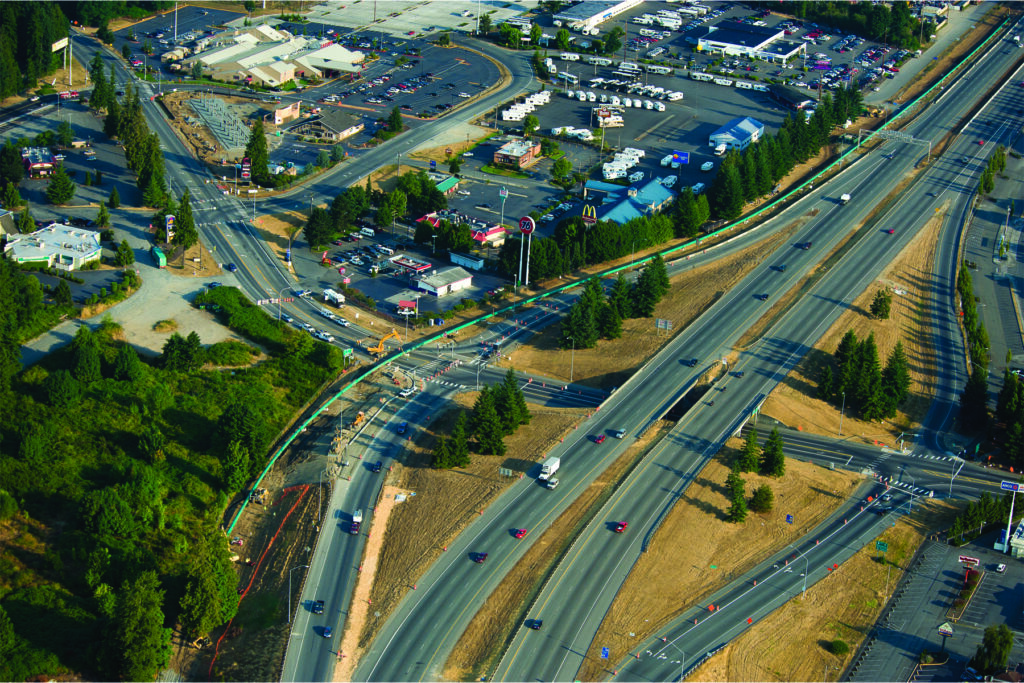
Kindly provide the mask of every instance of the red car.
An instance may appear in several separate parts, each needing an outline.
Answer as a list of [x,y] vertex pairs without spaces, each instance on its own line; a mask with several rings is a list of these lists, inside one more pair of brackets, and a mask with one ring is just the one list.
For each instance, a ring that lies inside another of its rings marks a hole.
[[595,438],[595,443],[600,444],[601,444],[605,441],[606,437],[606,435],[603,434],[599,435]]
[[527,529],[523,528],[514,530],[514,538],[520,539],[524,537],[527,533]]
[[628,523],[624,521],[616,522],[613,530],[616,533],[622,533],[627,529]]
[[473,561],[479,564],[483,564],[486,560],[489,554],[485,553],[476,553],[473,557]]
[[895,230],[891,228],[887,230],[886,229],[886,233],[892,235],[895,233]]

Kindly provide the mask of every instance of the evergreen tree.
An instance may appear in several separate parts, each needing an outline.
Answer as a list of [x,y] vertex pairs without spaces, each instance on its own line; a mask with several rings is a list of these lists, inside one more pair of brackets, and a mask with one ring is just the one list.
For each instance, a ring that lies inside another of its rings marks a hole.
[[314,207],[307,222],[303,232],[305,238],[311,249],[315,249],[324,245],[328,244],[332,232],[331,219],[326,209],[319,207]]
[[622,322],[616,309],[609,304],[604,304],[598,309],[597,322],[598,330],[601,337],[607,339],[617,339],[622,337]]
[[20,212],[17,227],[19,232],[23,234],[28,234],[34,232],[36,229],[35,223],[28,208],[26,208]]
[[84,177],[83,181],[83,185],[87,187],[93,185],[92,175],[90,171],[86,171]]
[[738,493],[742,493],[744,489],[744,482],[741,475],[742,471],[740,461],[737,459],[732,466],[726,480],[726,485],[731,497],[735,497]]
[[53,298],[56,304],[63,306],[68,306],[73,303],[72,294],[69,286],[66,280],[61,278],[54,290]]
[[450,466],[457,467],[466,467],[471,463],[467,432],[466,430],[467,424],[466,413],[460,412],[453,429],[450,444]]
[[740,470],[744,472],[757,472],[759,468],[759,449],[757,441],[758,436],[756,428],[751,428],[748,434],[742,451],[739,458]]
[[113,375],[116,380],[134,382],[142,378],[143,374],[143,365],[139,358],[135,349],[128,344],[123,344],[119,349],[115,358],[114,363]]
[[117,139],[120,126],[121,112],[121,104],[115,99],[111,99],[104,122],[103,127],[104,133],[109,139]]
[[126,240],[122,240],[117,249],[115,256],[115,262],[120,267],[125,268],[131,265],[135,262],[134,252]]
[[120,204],[120,197],[116,186],[112,188],[107,204],[111,209],[115,209],[119,208]]
[[75,186],[67,174],[62,164],[58,164],[51,177],[46,192],[47,199],[53,204],[61,205],[70,201],[74,195],[75,191]]
[[96,170],[94,176],[94,183],[98,186],[103,184],[103,178],[101,170]]
[[110,215],[105,204],[101,203],[95,222],[100,228],[107,228],[110,224]]
[[783,451],[783,442],[777,428],[774,428],[766,441],[762,452],[761,463],[761,472],[765,475],[775,477],[780,477],[784,475],[785,469],[785,457]]
[[748,512],[742,481],[741,479],[738,491],[733,492],[731,498],[731,505],[727,515],[727,521],[736,524],[742,523],[746,520]]
[[882,377],[877,348],[873,332],[859,347],[858,381],[854,394],[856,403],[862,418],[866,420],[877,420],[883,418],[885,411],[885,398],[882,393]]
[[673,206],[673,214],[676,237],[696,237],[703,222],[701,221],[698,212],[697,201],[690,188],[682,188]]
[[75,378],[85,384],[89,384],[102,379],[100,353],[98,343],[92,332],[86,327],[80,327],[72,342],[72,352],[73,374]]
[[453,467],[452,460],[451,447],[447,436],[441,436],[438,439],[433,450],[431,465],[434,469],[449,469]]
[[960,419],[964,429],[970,431],[983,429],[987,422],[987,370],[972,367],[972,371],[961,395],[960,408]]
[[74,132],[70,122],[66,120],[62,120],[58,125],[56,135],[57,144],[61,147],[66,149],[71,147],[74,140]]
[[765,513],[770,512],[773,506],[774,495],[770,487],[766,483],[755,490],[749,506],[752,511],[759,513]]
[[118,593],[116,603],[116,618],[110,622],[111,633],[107,640],[114,676],[126,680],[140,681],[153,680],[160,669],[167,665],[171,652],[171,629],[163,627],[165,617],[162,608],[164,593],[155,572],[147,570],[132,581],[125,580]]
[[24,177],[25,171],[20,151],[14,143],[12,139],[8,139],[0,149],[0,185],[6,186],[9,182],[17,187]]
[[8,182],[4,188],[3,199],[3,205],[5,209],[11,211],[24,204],[17,187],[14,183]]
[[156,178],[151,178],[149,184],[147,185],[143,194],[143,205],[150,207],[158,207],[162,206],[166,199],[163,188],[159,183]]
[[252,128],[249,140],[245,149],[244,156],[249,158],[251,166],[251,174],[254,181],[259,184],[265,184],[269,178],[269,157],[264,127],[261,119],[257,119]]
[[[222,471],[222,487],[229,492],[241,491],[247,480],[251,469],[249,452],[239,441],[233,441],[229,444]],[[199,632],[204,633],[210,629],[205,629]]]
[[817,394],[819,399],[830,402],[834,399],[834,384],[835,380],[831,365],[826,365],[822,368],[819,380]]
[[730,152],[726,157],[713,181],[709,191],[712,216],[717,219],[730,220],[737,218],[742,211],[744,199],[744,193],[739,169],[740,163],[739,155],[735,152]]
[[896,408],[908,397],[911,381],[909,370],[909,363],[903,350],[902,343],[898,341],[888,359],[882,375],[882,385],[881,392],[884,399],[885,417],[892,417],[896,412]]
[[661,254],[657,253],[651,260],[644,272],[650,272],[653,287],[659,301],[670,291],[671,285],[668,277],[666,265]]
[[183,251],[183,264],[184,262],[184,255],[186,251],[196,244],[199,240],[198,232],[195,224],[193,211],[191,206],[190,193],[187,188],[181,197],[175,220],[173,243],[182,247]]
[[496,409],[493,390],[485,388],[478,397],[473,409],[473,414],[471,419],[473,432],[476,440],[478,452],[485,455],[504,455],[506,447],[503,441],[503,432],[501,422]]
[[403,123],[401,112],[396,105],[391,111],[388,117],[387,125],[387,129],[392,132],[395,133],[401,132],[404,128],[404,121]]
[[841,394],[851,393],[851,398],[856,385],[857,372],[859,367],[858,362],[859,343],[853,330],[849,330],[844,336],[839,345],[835,354],[838,370],[838,380],[833,395],[837,396]]
[[870,311],[872,316],[878,319],[888,319],[890,316],[892,300],[892,295],[888,290],[882,289],[877,292],[870,307]]
[[50,406],[58,410],[71,408],[77,405],[81,396],[81,385],[68,371],[62,369],[55,372],[48,377],[45,384],[45,388]]

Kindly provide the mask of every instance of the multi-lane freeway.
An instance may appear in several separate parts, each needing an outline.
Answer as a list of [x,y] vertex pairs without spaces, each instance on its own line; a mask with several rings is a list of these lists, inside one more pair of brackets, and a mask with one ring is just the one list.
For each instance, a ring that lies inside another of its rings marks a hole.
[[[507,680],[573,678],[617,587],[639,551],[640,544],[690,479],[816,340],[911,239],[922,218],[941,208],[948,217],[930,305],[939,367],[936,400],[927,424],[925,446],[939,453],[963,379],[962,352],[954,318],[952,276],[955,271],[954,240],[983,159],[1011,125],[1019,127],[1022,117],[1017,89],[999,94],[962,134],[952,129],[975,103],[977,96],[1010,70],[1018,56],[997,46],[980,63],[950,82],[944,93],[904,129],[917,139],[938,142],[951,132],[956,134],[950,146],[882,216],[876,228],[862,231],[842,259],[798,300],[754,346],[742,352],[737,366],[746,376],[723,381],[731,390],[713,407],[699,402],[678,424],[668,439],[645,459],[563,561],[565,583],[575,587],[571,594],[540,596],[536,618],[545,618],[543,639],[519,632],[497,675]],[[458,539],[384,625],[355,674],[361,681],[439,678],[446,657],[479,606],[537,534],[518,540],[508,530],[518,526],[540,531],[610,464],[630,440],[671,408],[702,373],[728,352],[738,338],[875,209],[877,202],[923,159],[926,147],[893,141],[859,159],[836,179],[812,191],[759,231],[782,229],[800,216],[807,218],[794,241],[812,241],[811,250],[783,246],[610,397],[577,436],[553,451],[563,457],[562,486],[550,492],[529,479],[513,486]],[[250,229],[251,206],[195,179],[206,176],[154,106],[146,104],[147,120],[165,143],[168,177],[175,195],[188,188],[198,209],[201,236],[221,260],[239,264],[238,283],[253,299],[273,298],[293,284],[290,276]],[[333,623],[340,628],[362,547],[346,534],[325,532],[316,550],[324,560],[311,568],[307,588],[326,600]],[[296,209],[310,190],[327,196],[427,140],[447,122],[443,119],[416,127],[387,146],[366,152],[309,187],[264,202],[264,210]],[[330,644],[305,629],[299,612],[286,665],[284,680],[321,680],[330,676],[335,656]],[[466,107],[459,119],[478,114],[532,84],[525,56],[501,54],[514,75],[510,84]],[[330,509],[352,509],[375,498],[381,479],[361,469],[346,486],[336,486]],[[698,651],[735,632],[734,626],[709,626],[681,641],[682,631],[672,633],[673,644]],[[835,535],[848,541],[870,537],[878,518],[858,515]],[[795,577],[781,570],[768,579],[765,592],[775,591],[775,603],[793,593]],[[417,399],[401,409],[401,418],[413,422],[429,411],[437,392]],[[654,656],[636,660],[651,668],[633,675],[664,679],[672,672],[651,673],[668,660]],[[603,522],[629,516],[629,536],[607,533]],[[625,428],[627,440],[595,444],[591,436]],[[291,313],[312,319],[312,305],[296,301]],[[134,78],[118,61],[105,54],[124,81]],[[488,552],[487,564],[472,563],[470,552]],[[75,35],[86,55],[96,47],[92,41]],[[138,83],[145,100],[156,91],[150,83]],[[855,198],[845,207],[834,200],[844,192]],[[917,488],[934,481],[923,471]],[[693,356],[700,362],[692,368],[680,362]],[[729,609],[715,622],[725,624]]]
[[[938,365],[936,399],[923,440],[926,447],[943,453],[942,433],[949,427],[963,375],[961,343],[955,329],[953,298],[954,248],[959,224],[984,159],[1008,121],[1019,127],[1022,119],[1017,90],[1009,89],[993,100],[963,131],[953,130],[978,103],[977,98],[1016,66],[1017,55],[997,44],[982,61],[948,84],[940,97],[903,129],[920,141],[938,143],[950,132],[956,133],[948,149],[848,247],[846,255],[793,305],[755,345],[742,353],[734,369],[746,371],[743,379],[730,378],[716,408],[701,402],[679,422],[665,446],[650,455],[563,561],[572,590],[537,600],[543,610],[529,616],[544,619],[545,636],[523,645],[530,634],[519,633],[497,676],[510,680],[573,678],[618,585],[639,551],[641,539],[686,482],[813,344],[938,208],[947,216],[928,313],[933,317]],[[784,246],[683,333],[603,405],[583,434],[553,451],[563,457],[561,494],[554,496],[529,481],[513,486],[500,504],[470,527],[457,544],[461,553],[450,553],[431,569],[383,628],[357,672],[357,678],[373,680],[436,679],[449,652],[478,606],[522,553],[524,544],[506,533],[511,526],[542,527],[563,509],[565,493],[586,485],[612,459],[620,443],[593,444],[589,436],[622,427],[631,436],[669,409],[701,371],[731,350],[732,343],[766,310],[758,295],[769,293],[768,305],[795,286],[811,268],[851,233],[891,188],[897,187],[926,156],[927,144],[888,142],[881,150],[865,155],[836,179],[814,190],[766,228],[788,224],[798,215],[816,211],[793,241],[814,243],[807,251]],[[604,523],[630,516],[632,543],[603,528]],[[465,554],[482,550],[490,555],[486,566],[474,565]],[[693,370],[679,361],[697,356],[702,364]],[[835,200],[845,192],[855,198],[844,207]],[[871,530],[868,522],[854,528],[857,534]]]

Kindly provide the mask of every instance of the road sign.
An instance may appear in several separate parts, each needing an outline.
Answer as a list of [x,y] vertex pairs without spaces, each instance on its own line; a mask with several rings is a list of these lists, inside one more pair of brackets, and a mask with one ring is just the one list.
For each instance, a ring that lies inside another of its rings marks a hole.
[[948,637],[953,635],[953,629],[950,623],[946,622],[938,627],[938,632],[940,636]]
[[607,647],[602,647],[601,650],[601,658],[604,659],[608,659],[609,657],[609,648]]
[[343,358],[347,358],[352,356],[353,354],[353,349],[351,348],[344,348],[343,351]]
[[880,541],[876,541],[875,548],[876,546],[876,550],[882,553],[886,553],[888,550],[888,546],[887,542]]
[[960,555],[959,558],[959,562],[963,564],[967,564],[976,566],[980,564],[980,559],[968,556]]
[[530,235],[535,229],[535,224],[534,219],[528,216],[520,218],[519,224],[519,228],[520,232],[524,235]]
[[1022,484],[1016,482],[1002,481],[1001,484],[1001,490],[1012,491],[1016,492],[1022,490]]
[[786,517],[786,521],[789,525],[794,523],[794,518],[792,514],[787,514]]

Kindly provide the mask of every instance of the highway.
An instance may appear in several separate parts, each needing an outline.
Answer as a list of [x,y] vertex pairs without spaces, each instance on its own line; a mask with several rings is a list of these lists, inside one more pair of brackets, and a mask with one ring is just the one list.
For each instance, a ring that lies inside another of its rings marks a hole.
[[[546,636],[567,647],[550,649],[537,640],[522,648],[519,643],[531,634],[518,634],[496,677],[508,680],[568,680],[573,677],[626,570],[635,559],[648,528],[724,440],[795,365],[817,339],[911,239],[921,220],[947,199],[953,203],[947,215],[960,216],[986,150],[967,135],[953,141],[952,147],[871,227],[861,232],[841,261],[804,294],[754,346],[742,354],[735,370],[745,370],[745,379],[726,378],[720,385],[733,387],[714,409],[702,402],[681,420],[666,444],[641,465],[562,562],[572,572],[563,580],[574,589],[548,601],[538,598],[543,610],[528,616],[544,619]],[[814,241],[808,252],[785,245],[699,319],[604,404],[585,432],[552,452],[563,456],[562,486],[574,490],[594,478],[619,450],[613,440],[598,448],[587,437],[623,426],[632,436],[670,408],[700,372],[710,367],[761,314],[765,307],[756,296],[767,292],[771,303],[789,290],[861,221],[884,195],[879,189],[895,188],[924,156],[925,148],[889,141],[881,151],[869,154],[835,180],[816,190],[771,222],[777,227],[815,209],[819,212],[797,233],[793,242]],[[513,486],[502,501],[469,528],[458,543],[461,554],[450,553],[428,571],[415,594],[409,594],[368,651],[355,676],[362,680],[417,680],[438,678],[445,659],[476,609],[521,554],[523,542],[512,539],[507,529],[518,525],[534,529],[556,517],[566,502],[528,481]],[[952,87],[907,129],[919,137],[940,140],[974,103],[975,96],[1003,75],[1017,56],[998,48]],[[955,336],[939,345],[941,390],[923,441],[941,453],[940,433],[949,426],[963,374],[955,362],[960,340]],[[939,322],[950,317],[952,283],[939,277],[929,309]],[[631,526],[627,539],[606,530],[606,522],[629,517]],[[491,553],[486,566],[473,565],[464,554],[471,551]],[[854,196],[850,204],[840,208],[836,198],[844,192]],[[678,361],[697,356],[701,365],[692,370]],[[938,273],[952,273],[945,262],[938,263]],[[889,225],[897,226],[893,236],[882,232]],[[956,161],[961,155],[971,158],[965,166]],[[939,326],[938,336],[951,328]]]

